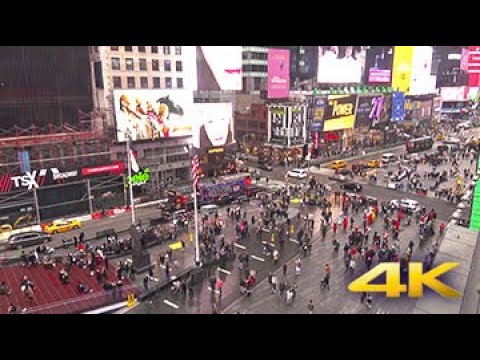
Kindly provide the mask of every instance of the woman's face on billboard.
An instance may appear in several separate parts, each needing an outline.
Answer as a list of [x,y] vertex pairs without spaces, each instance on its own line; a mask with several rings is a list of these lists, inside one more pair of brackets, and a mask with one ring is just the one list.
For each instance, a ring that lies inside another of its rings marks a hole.
[[228,117],[221,116],[219,117],[208,117],[204,124],[205,131],[210,141],[214,147],[225,146],[228,139],[230,120]]

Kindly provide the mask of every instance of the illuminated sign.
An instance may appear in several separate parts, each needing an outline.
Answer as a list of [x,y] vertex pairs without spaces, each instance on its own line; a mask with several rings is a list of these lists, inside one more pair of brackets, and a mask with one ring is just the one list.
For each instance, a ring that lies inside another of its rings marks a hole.
[[355,115],[356,95],[329,95],[324,114],[324,131],[333,131],[353,128],[355,120]]
[[209,154],[222,153],[224,152],[224,148],[212,148],[214,149],[210,149],[208,152]]
[[[142,171],[140,171],[132,176],[131,179],[132,186],[138,186],[146,184],[150,179],[150,172],[149,168],[147,168]],[[129,185],[128,176],[127,177],[126,187],[128,188]]]

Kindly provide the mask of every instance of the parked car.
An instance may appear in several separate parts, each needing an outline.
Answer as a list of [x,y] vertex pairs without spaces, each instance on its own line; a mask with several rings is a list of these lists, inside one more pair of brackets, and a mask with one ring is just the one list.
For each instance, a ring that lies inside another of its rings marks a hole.
[[301,179],[303,179],[307,177],[307,170],[303,169],[296,168],[296,169],[289,170],[287,173],[287,176],[290,177]]
[[71,220],[59,219],[61,220],[54,220],[53,222],[46,224],[43,230],[47,233],[50,234],[62,233],[67,232],[72,230],[81,229],[82,225],[80,221],[75,219]]
[[356,193],[357,193],[362,191],[362,187],[360,184],[352,182],[348,182],[341,185],[340,186],[341,189],[352,191]]
[[10,236],[8,240],[8,245],[9,249],[20,249],[29,246],[37,245],[51,241],[52,238],[51,235],[44,232],[26,232]]
[[418,201],[410,199],[401,199],[399,200],[392,200],[390,203],[391,207],[392,206],[396,209],[400,209],[407,212],[413,213],[417,212],[420,208],[420,204]]

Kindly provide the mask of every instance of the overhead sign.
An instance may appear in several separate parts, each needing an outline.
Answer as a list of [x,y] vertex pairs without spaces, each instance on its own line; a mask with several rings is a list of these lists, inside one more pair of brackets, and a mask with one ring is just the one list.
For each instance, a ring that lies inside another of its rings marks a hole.
[[86,168],[81,169],[82,176],[87,177],[87,176],[104,175],[120,175],[124,173],[125,171],[125,164],[122,162],[118,162],[116,163]]
[[[150,179],[150,169],[148,168],[144,168],[146,169],[142,170],[131,176],[131,180],[132,186],[138,186],[146,184]],[[127,177],[125,186],[128,188],[129,184],[129,177]]]
[[400,92],[394,92],[392,95],[392,112],[391,121],[394,122],[403,121],[405,118],[405,94]]
[[268,98],[289,98],[290,82],[290,51],[282,49],[268,49]]

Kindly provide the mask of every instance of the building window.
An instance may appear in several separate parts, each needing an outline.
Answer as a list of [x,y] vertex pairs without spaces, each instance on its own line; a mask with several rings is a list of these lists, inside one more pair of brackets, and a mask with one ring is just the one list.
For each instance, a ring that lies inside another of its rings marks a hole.
[[111,60],[112,71],[113,70],[120,70],[121,68],[120,62],[120,58],[116,57],[112,57]]
[[158,59],[153,59],[152,62],[152,71],[158,71],[160,70],[159,61]]
[[151,53],[153,53],[157,54],[158,52],[158,46],[151,46]]
[[127,87],[130,88],[135,88],[135,77],[127,77]]
[[121,77],[117,76],[114,76],[113,79],[113,87],[116,88],[122,88],[122,84]]
[[258,124],[256,120],[249,120],[248,123],[248,127],[252,129],[257,129],[258,126],[256,125]]
[[176,61],[176,71],[178,72],[182,72],[183,70],[182,62],[180,61]]
[[146,51],[146,47],[144,46],[138,46],[138,51],[141,53],[145,53]]
[[146,77],[140,77],[140,81],[141,85],[140,83],[141,88],[148,88],[148,78]]
[[132,52],[133,51],[133,47],[131,46],[125,46],[125,48],[124,46],[125,52]]
[[147,69],[147,64],[146,59],[142,58],[140,59],[139,60],[139,67],[141,71],[146,71]]
[[170,55],[170,46],[163,46],[163,51],[164,55]]
[[264,130],[268,127],[265,125],[268,125],[264,122],[262,122],[258,125],[260,125],[260,129]]
[[153,88],[158,88],[162,87],[160,85],[160,78],[158,77],[153,77]]
[[183,88],[183,78],[177,78],[177,88]]
[[172,88],[172,79],[171,77],[167,77],[165,78],[166,88]]
[[110,46],[110,50],[113,51],[118,51],[119,50],[119,46]]
[[254,78],[254,90],[261,90],[262,79],[260,78]]
[[170,72],[171,70],[171,61],[169,60],[164,60],[164,71]]
[[126,66],[126,70],[128,70],[133,71],[134,69],[134,63],[132,58],[126,58],[125,60]]
[[182,55],[182,47],[180,46],[175,46],[175,55]]
[[240,127],[245,127],[245,120],[241,120],[239,119],[235,121],[236,122],[234,123]]

